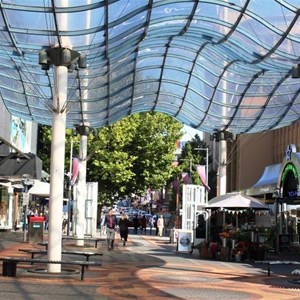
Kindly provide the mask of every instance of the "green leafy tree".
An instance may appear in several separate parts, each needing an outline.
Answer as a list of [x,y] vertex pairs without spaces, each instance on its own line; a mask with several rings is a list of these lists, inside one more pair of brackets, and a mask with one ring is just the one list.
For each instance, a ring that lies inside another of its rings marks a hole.
[[38,137],[37,154],[38,156],[41,160],[43,164],[43,170],[49,173],[50,173],[50,151],[52,135],[51,131],[51,127],[44,125],[39,125],[38,130]]
[[[156,190],[165,186],[167,181],[173,176],[175,170],[172,164],[174,158],[174,154],[176,142],[181,136],[181,124],[166,115],[157,113],[149,113],[147,114],[140,114],[134,116],[139,124],[139,130],[135,132],[135,141],[132,146],[132,151],[133,155],[139,157],[139,160],[135,161],[133,166],[134,172],[137,176],[135,178],[136,193],[142,193],[146,187]],[[139,134],[143,131],[143,135]]]
[[[192,183],[198,185],[203,185],[196,169],[196,165],[206,165],[206,148],[208,147],[204,140],[200,139],[199,135],[195,135],[193,139],[190,141],[183,147],[182,152],[181,159],[179,163],[179,171],[190,172],[189,168],[190,158],[192,162],[192,173],[191,175],[192,179]],[[208,174],[208,182],[211,189],[209,193],[209,198],[214,197],[216,193],[215,188],[216,190],[216,172],[210,170]],[[208,156],[208,165],[210,165],[212,159],[211,156]],[[200,150],[200,148],[204,150]]]
[[[43,125],[39,125],[38,132],[38,149],[37,153],[38,157],[42,160],[43,164],[43,168],[46,172],[50,173],[50,154],[52,135],[52,130],[50,126]],[[65,154],[66,152],[65,161],[65,172],[68,173],[70,168],[69,169],[70,163],[70,155],[72,151],[72,157],[77,157],[79,152],[79,136],[73,136],[73,133],[71,129],[66,129],[66,135]]]
[[[109,204],[117,197],[136,195],[144,195],[148,188],[155,190],[165,186],[172,176],[174,176],[175,170],[172,164],[176,147],[176,142],[182,135],[181,129],[183,125],[174,119],[162,113],[140,113],[125,118],[111,125],[104,127],[89,135],[88,142],[87,181],[94,181],[98,182],[100,204]],[[51,143],[51,128],[46,126],[40,126],[40,144],[38,154],[41,158],[46,169],[50,170],[50,160],[49,151]],[[71,150],[74,157],[78,156],[79,150],[79,135],[75,136],[72,135],[72,130],[67,129],[66,134],[66,157],[65,164],[67,173],[69,172],[70,158]],[[71,140],[73,140],[73,145],[71,148]]]
[[154,190],[165,186],[170,177],[174,174],[174,168],[172,165],[176,142],[182,135],[181,131],[182,125],[170,117],[160,113],[140,113],[125,118],[114,124],[101,129],[91,144],[91,149],[94,154],[89,167],[89,171],[91,178],[98,179],[100,192],[107,198],[105,202],[117,196],[144,195],[148,187]]

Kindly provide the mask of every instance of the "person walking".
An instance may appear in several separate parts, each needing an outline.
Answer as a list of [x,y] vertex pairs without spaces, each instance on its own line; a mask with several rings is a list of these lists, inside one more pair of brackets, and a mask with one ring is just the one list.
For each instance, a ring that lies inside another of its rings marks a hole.
[[121,239],[123,242],[123,246],[125,246],[128,238],[128,231],[129,223],[128,216],[125,214],[124,214],[119,221],[120,235]]
[[138,215],[135,215],[134,219],[133,217],[133,221],[134,233],[137,234],[138,232],[139,222],[140,224],[139,220]]
[[108,247],[108,251],[113,250],[114,246],[115,234],[115,230],[118,225],[117,219],[115,215],[113,215],[113,211],[112,208],[109,208],[108,213],[105,217],[104,225],[106,226],[107,242]]
[[158,217],[157,223],[158,233],[158,235],[161,237],[163,234],[164,224],[164,220],[162,214],[159,219]]
[[154,222],[153,217],[150,217],[149,222],[150,231],[150,235],[152,235],[152,229],[154,225]]
[[143,234],[143,231],[146,235],[147,220],[145,216],[145,214],[141,219],[141,234]]
[[155,235],[158,236],[158,228],[157,225],[158,217],[157,213],[154,217],[154,221]]

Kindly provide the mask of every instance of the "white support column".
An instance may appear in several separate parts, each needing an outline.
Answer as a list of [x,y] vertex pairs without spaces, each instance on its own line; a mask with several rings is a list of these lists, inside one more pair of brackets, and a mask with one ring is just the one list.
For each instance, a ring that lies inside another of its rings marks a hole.
[[14,203],[14,188],[12,187],[8,187],[9,202],[8,209],[8,228],[11,229],[13,228],[13,221]]
[[[55,66],[55,73],[54,93],[53,104],[54,108],[53,115],[52,131],[51,154],[50,176],[51,174],[50,189],[49,214],[48,252],[48,259],[59,261],[61,260],[62,245],[62,222],[63,204],[64,182],[65,147],[66,115],[65,105],[67,100],[67,92],[68,70],[66,66]],[[61,264],[48,264],[47,268],[48,272],[57,273],[61,272]]]
[[223,139],[219,141],[219,195],[223,195],[226,194],[227,184],[226,172],[227,160],[227,141],[224,139]]
[[[88,137],[90,133],[90,128],[88,123],[80,124],[76,129],[80,136],[79,163],[80,163],[79,167],[78,182],[77,190],[76,209],[76,234],[78,238],[84,238],[86,221],[85,218],[85,205],[87,189],[86,186],[86,176],[87,154],[87,145]],[[83,77],[82,84],[83,89],[82,98],[83,100],[88,99],[88,89],[86,88],[89,84],[88,79],[88,71],[87,69]],[[88,111],[88,106],[87,102],[83,101],[82,108],[83,111]],[[76,245],[79,246],[84,246],[84,240],[77,240]],[[85,116],[83,113],[83,117]]]
[[[80,164],[78,180],[77,195],[77,212],[76,233],[78,238],[84,238],[85,228],[85,211],[86,189],[86,169],[87,147],[87,142],[88,136],[86,135],[81,135],[80,144],[80,151],[79,156]],[[76,243],[77,246],[84,246],[84,240],[77,240]]]

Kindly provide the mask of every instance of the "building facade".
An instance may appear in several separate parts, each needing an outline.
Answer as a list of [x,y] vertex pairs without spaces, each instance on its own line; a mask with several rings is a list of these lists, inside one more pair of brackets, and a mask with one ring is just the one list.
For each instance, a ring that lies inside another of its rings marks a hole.
[[37,124],[10,115],[1,101],[0,104],[0,111],[1,115],[0,122],[0,229],[10,229],[22,226],[24,219],[24,205],[28,198],[25,194],[27,180],[32,179],[41,179],[42,173],[42,163],[36,155],[37,147]]
[[294,125],[275,130],[260,133],[239,135],[236,141],[228,144],[227,175],[227,192],[247,189],[254,185],[260,178],[264,171],[265,167],[276,164],[281,163],[286,153],[287,146],[291,144],[295,145],[297,150],[300,151],[300,122],[294,123]]

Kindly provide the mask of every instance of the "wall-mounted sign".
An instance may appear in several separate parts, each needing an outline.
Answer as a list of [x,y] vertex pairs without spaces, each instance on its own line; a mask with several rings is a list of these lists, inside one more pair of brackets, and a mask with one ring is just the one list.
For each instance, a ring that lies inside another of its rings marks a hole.
[[296,167],[295,166],[292,162],[289,162],[284,168],[281,175],[281,185],[283,193],[282,196],[284,198],[291,198],[296,199],[294,198],[300,197],[299,180],[298,172]]
[[296,167],[292,163],[288,163],[285,167],[282,173],[281,180],[281,182],[284,182],[286,179],[287,175],[289,175],[289,173],[292,173],[294,177],[294,178],[298,180],[298,175]]
[[291,144],[287,146],[286,155],[286,161],[290,161],[292,156],[292,153],[296,153],[297,149],[296,151],[296,146],[293,144]]

